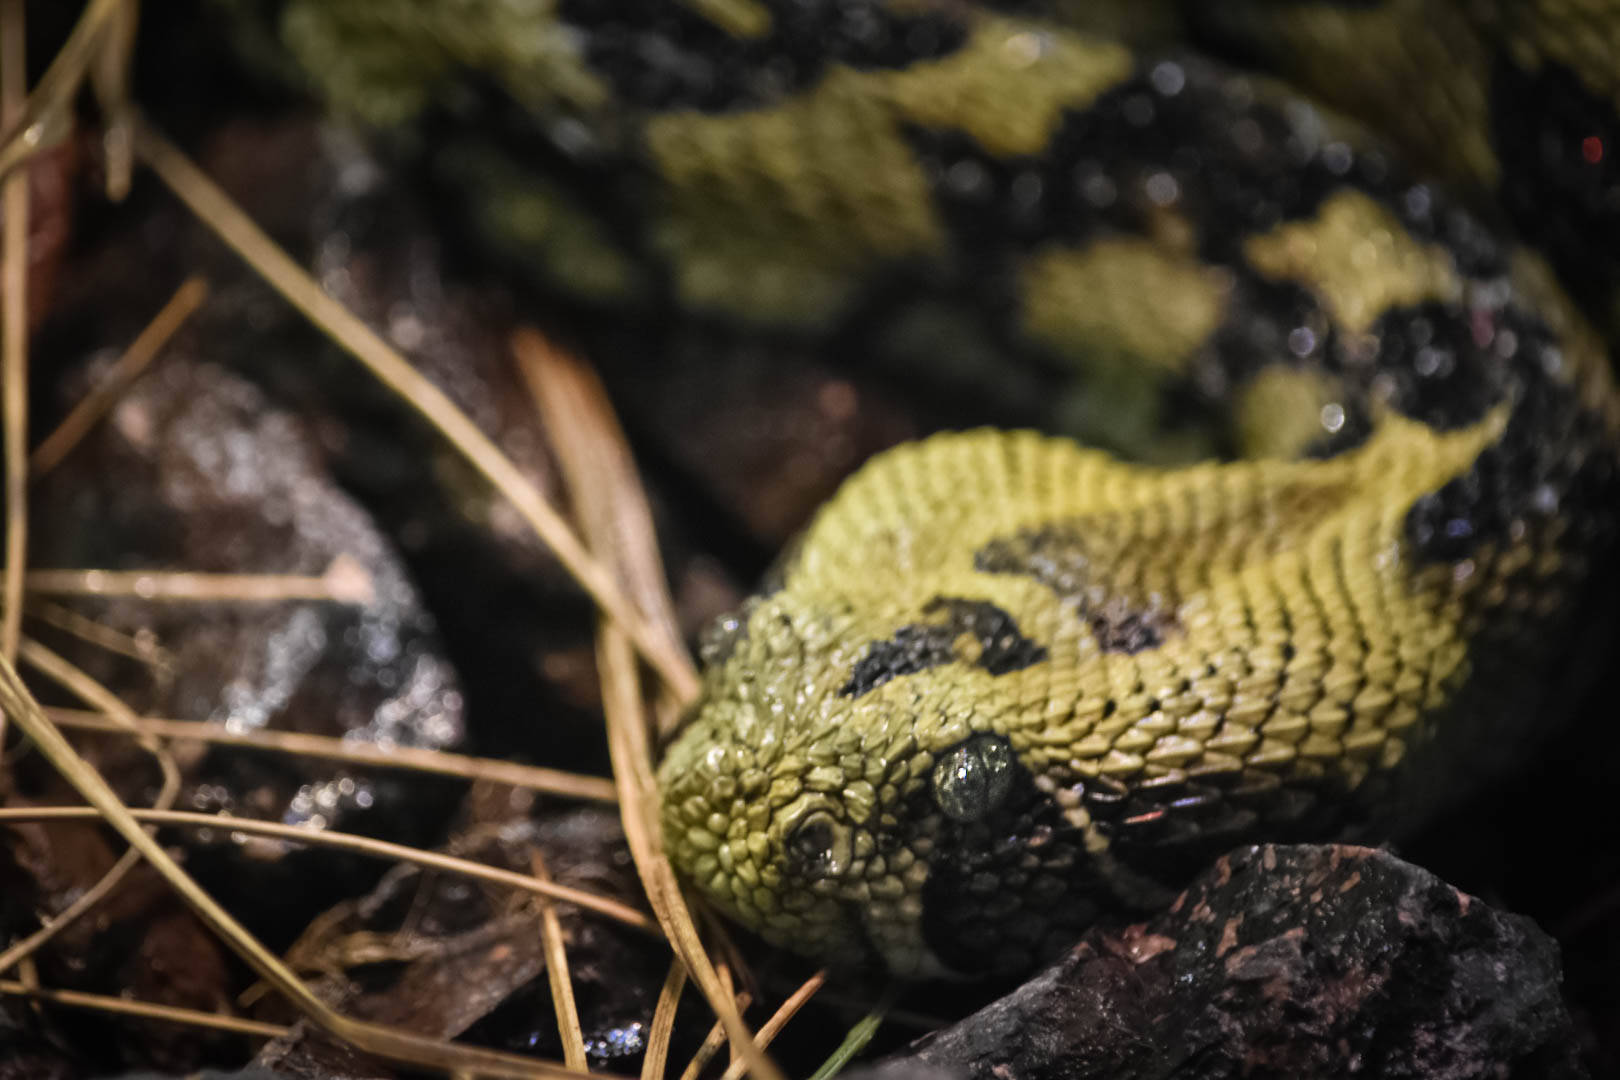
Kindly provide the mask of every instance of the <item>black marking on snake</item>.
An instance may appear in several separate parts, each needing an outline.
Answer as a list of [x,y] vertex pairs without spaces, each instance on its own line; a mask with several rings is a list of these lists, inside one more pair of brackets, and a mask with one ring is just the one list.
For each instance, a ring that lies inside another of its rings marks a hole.
[[[925,792],[900,820],[914,824],[932,845],[928,877],[922,888],[922,929],[925,942],[942,962],[962,973],[1008,973],[1025,969],[1062,946],[1106,910],[1119,908],[1120,900],[1094,872],[1096,861],[1087,854],[1081,833],[1066,822],[1054,800],[1037,789],[1026,767],[1017,765],[1007,799],[980,821],[958,822],[941,815]],[[901,837],[901,846],[908,846],[913,837]]]
[[1490,88],[1492,143],[1500,162],[1499,198],[1514,225],[1551,258],[1563,286],[1594,315],[1605,317],[1620,279],[1620,123],[1612,100],[1601,100],[1585,89],[1575,75],[1557,63],[1546,63],[1531,73],[1504,56],[1495,65]]
[[1077,615],[1089,626],[1103,652],[1134,653],[1162,645],[1167,635],[1179,628],[1173,612],[1157,605],[1142,603],[1118,591],[1107,590],[1095,584],[1097,553],[1086,544],[1084,523],[1065,523],[1021,531],[1013,536],[992,539],[974,554],[974,568],[983,573],[1027,575],[1063,598],[1077,600]]
[[[1386,357],[1349,349],[1314,295],[1296,283],[1267,280],[1247,266],[1243,246],[1252,235],[1317,214],[1324,200],[1345,189],[1362,190],[1397,216],[1417,240],[1442,244],[1466,277],[1493,279],[1506,274],[1507,256],[1481,223],[1423,185],[1414,185],[1378,153],[1332,142],[1316,143],[1283,102],[1197,58],[1145,60],[1138,75],[1064,116],[1046,147],[1035,157],[996,157],[961,132],[903,128],[932,182],[934,198],[963,265],[975,268],[964,306],[984,313],[990,336],[1010,353],[1038,359],[1073,379],[1074,361],[1046,354],[1019,332],[1023,257],[1053,243],[1079,248],[1101,236],[1153,236],[1168,212],[1193,224],[1197,257],[1231,272],[1226,319],[1184,370],[1160,384],[1157,428],[1199,433],[1205,445],[1230,458],[1240,449],[1232,400],[1265,365],[1350,370],[1342,422],[1306,449],[1314,457],[1331,457],[1364,443],[1384,402],[1372,400],[1372,379],[1389,364],[1396,367],[1398,410],[1456,427],[1498,400],[1486,366],[1445,365],[1442,354],[1475,348],[1467,340],[1477,327],[1473,312],[1460,308],[1387,313],[1374,334],[1393,335]],[[1175,93],[1166,95],[1150,74],[1162,64],[1175,64],[1184,75]],[[1150,181],[1158,177],[1158,192],[1171,192],[1169,202],[1155,202]],[[1467,391],[1454,407],[1444,397],[1456,385]],[[1449,377],[1418,371],[1432,362]]]
[[1562,345],[1541,319],[1517,305],[1504,281],[1495,300],[1462,310],[1434,303],[1387,314],[1376,326],[1380,349],[1374,362],[1362,369],[1339,362],[1329,366],[1348,379],[1360,378],[1359,397],[1380,400],[1402,414],[1443,432],[1478,423],[1505,401],[1512,405],[1502,437],[1484,449],[1469,470],[1414,503],[1405,520],[1405,535],[1420,564],[1464,561],[1487,545],[1500,552],[1523,540],[1526,530],[1543,527],[1558,517],[1579,533],[1594,528],[1602,535],[1613,534],[1620,489],[1615,457],[1601,418],[1582,406],[1565,372]]
[[898,68],[954,52],[967,37],[962,21],[937,12],[899,13],[877,0],[760,0],[770,16],[769,31],[752,39],[731,34],[699,14],[698,5],[649,0],[560,0],[558,19],[581,30],[588,66],[608,80],[618,99],[651,110],[686,108],[715,112],[770,105],[817,82],[833,64],[861,69]]
[[1047,648],[1024,636],[1012,616],[989,601],[950,597],[936,597],[923,608],[923,615],[945,614],[943,623],[918,623],[900,627],[891,638],[871,644],[839,695],[858,698],[896,677],[913,674],[960,660],[955,648],[956,640],[964,634],[971,636],[981,648],[973,664],[997,676],[1026,668],[1047,659]]
[[[1362,159],[1352,155],[1344,160],[1301,148],[1296,131],[1280,107],[1255,98],[1247,80],[1232,78],[1197,58],[1178,56],[1144,63],[1142,73],[1100,95],[1089,107],[1067,111],[1046,146],[1035,156],[996,157],[961,132],[907,126],[903,130],[934,182],[935,197],[952,234],[969,255],[1025,250],[1054,241],[1080,242],[1101,231],[1144,234],[1160,211],[1173,208],[1199,224],[1204,255],[1212,261],[1236,262],[1243,237],[1286,221],[1310,217],[1326,196],[1345,184],[1379,187],[1359,171]],[[1150,73],[1158,63],[1174,64],[1184,74],[1171,95],[1156,87]],[[1160,174],[1175,183],[1150,189],[1145,181]]]
[[[1106,913],[1163,906],[1179,887],[1263,819],[1273,822],[1319,806],[1307,793],[1270,783],[1245,798],[1234,794],[1247,777],[1236,776],[1214,780],[1128,783],[1101,777],[1075,782],[1069,787],[1111,846],[1105,854],[1092,850],[1054,797],[1041,790],[1026,767],[1018,764],[1006,799],[981,820],[963,823],[941,815],[925,791],[900,818],[930,840],[929,875],[922,889],[924,941],[938,958],[956,971],[978,974],[1019,972],[1072,944],[1075,935]],[[1288,838],[1294,830],[1277,824],[1275,834]],[[910,846],[916,837],[901,834],[898,846]]]

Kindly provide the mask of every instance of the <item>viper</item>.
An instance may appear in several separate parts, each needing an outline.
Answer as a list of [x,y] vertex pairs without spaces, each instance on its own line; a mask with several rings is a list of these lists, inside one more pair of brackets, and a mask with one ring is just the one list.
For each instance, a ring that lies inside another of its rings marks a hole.
[[[1570,116],[1545,118],[1555,150],[1493,143],[1538,102],[1488,97],[1489,85],[1550,79],[1587,87],[1594,50],[1613,68],[1609,39],[1507,13],[1473,26],[1458,4],[1283,5],[1225,12],[1255,53],[1286,52],[1291,70],[1413,152],[1410,167],[1371,135],[1296,92],[1180,51],[1140,51],[1083,32],[976,11],[955,46],[880,74],[836,65],[783,104],[699,119],[682,152],[700,162],[728,141],[717,129],[782,123],[784,140],[867,162],[820,197],[793,195],[803,156],[760,154],[750,190],[827,212],[825,243],[924,252],[997,306],[996,334],[937,310],[932,330],[941,353],[1011,341],[1085,373],[1079,423],[1091,440],[1138,460],[1029,432],[949,433],[884,453],[850,479],[786,554],[766,587],[708,637],[704,696],[663,763],[664,829],[671,856],[710,900],[770,940],[824,959],[877,959],[901,975],[1021,971],[1058,949],[1103,913],[1165,905],[1192,870],[1231,846],[1259,839],[1398,836],[1501,768],[1566,711],[1602,626],[1616,526],[1616,398],[1599,321],[1613,295],[1578,277],[1587,309],[1566,297],[1548,260],[1579,276],[1589,264],[1555,227],[1570,207],[1492,203],[1514,154],[1547,155],[1545,193],[1595,184],[1616,94],[1603,72],[1601,126],[1560,133]],[[850,208],[906,183],[918,191],[869,221]],[[1479,54],[1471,58],[1428,35],[1465,32]],[[903,150],[876,154],[872,131],[887,124]],[[1442,26],[1395,18],[1437,9]]]
[[[540,291],[574,311],[593,352],[649,364],[805,354],[1056,431],[967,430],[896,448],[864,465],[789,547],[758,593],[704,637],[704,691],[660,765],[664,847],[707,899],[771,941],[833,963],[877,962],[902,975],[1022,971],[1101,916],[1166,904],[1193,870],[1235,844],[1270,839],[1398,836],[1506,767],[1564,714],[1606,643],[1620,512],[1620,405],[1607,356],[1620,296],[1620,3],[1537,0],[1223,0],[1219,3],[975,3],[970,0],[556,0],[519,16],[412,0],[353,5],[283,0],[280,26],[316,84],[375,124],[400,124],[450,99],[422,143],[473,219]],[[482,95],[501,100],[495,137],[456,111]]]

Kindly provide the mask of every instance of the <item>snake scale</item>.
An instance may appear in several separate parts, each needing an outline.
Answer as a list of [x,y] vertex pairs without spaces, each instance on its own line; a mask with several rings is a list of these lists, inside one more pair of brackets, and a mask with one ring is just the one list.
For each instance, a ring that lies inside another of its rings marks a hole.
[[[552,294],[615,319],[655,358],[744,337],[926,379],[973,371],[987,397],[1033,370],[1070,438],[990,429],[940,435],[884,453],[854,475],[784,555],[763,589],[704,639],[705,692],[660,768],[665,844],[677,867],[716,905],[769,940],[832,962],[878,961],[901,975],[1020,971],[1104,913],[1163,904],[1192,870],[1231,845],[1261,839],[1396,836],[1524,751],[1569,705],[1604,638],[1620,519],[1620,411],[1607,353],[1619,306],[1620,2],[1353,0],[1137,5],[929,0],[561,0],[533,5],[519,32],[470,35],[471,6],[392,1],[372,6],[285,3],[281,28],[331,95],[365,82],[370,119],[386,123],[424,108],[439,79],[471,66],[519,109],[527,166],[464,148],[445,160],[499,235]],[[331,42],[366,42],[361,61]]]

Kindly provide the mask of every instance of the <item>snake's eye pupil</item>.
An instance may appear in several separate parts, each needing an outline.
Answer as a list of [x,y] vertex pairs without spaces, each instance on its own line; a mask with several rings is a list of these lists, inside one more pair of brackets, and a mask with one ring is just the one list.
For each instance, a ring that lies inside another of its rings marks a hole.
[[1009,743],[1000,736],[981,734],[972,737],[941,755],[934,766],[932,784],[936,801],[943,813],[955,820],[965,822],[981,820],[1002,803],[1010,792],[1015,762]]
[[847,858],[845,830],[826,811],[818,811],[808,817],[794,829],[788,840],[788,849],[801,874],[813,879],[834,875],[842,871]]

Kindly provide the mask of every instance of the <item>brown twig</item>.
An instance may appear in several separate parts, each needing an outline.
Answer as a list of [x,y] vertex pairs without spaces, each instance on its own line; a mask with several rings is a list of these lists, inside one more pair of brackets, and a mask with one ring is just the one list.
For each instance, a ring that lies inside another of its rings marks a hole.
[[[304,755],[366,766],[403,769],[504,784],[569,798],[611,803],[618,798],[611,780],[545,768],[413,747],[386,747],[315,734],[266,730],[236,731],[224,724],[145,717],[137,717],[135,730],[157,737],[194,740],[256,750]],[[46,713],[62,727],[103,731],[121,730],[97,715],[76,710],[49,708]]]
[[[565,1063],[569,1068],[581,1073],[589,1072],[584,1042],[561,925],[553,903],[543,896],[540,903],[542,943],[546,959],[547,975],[557,1019]],[[537,849],[531,852],[532,873],[538,881],[551,883],[543,857]]]
[[[658,561],[645,557],[657,547],[642,492],[612,410],[596,379],[576,360],[550,347],[536,348],[519,340],[513,344],[520,351],[592,551],[626,583],[626,594],[640,598],[656,594],[666,588]],[[675,873],[664,853],[659,818],[659,798],[652,763],[651,738],[636,660],[626,637],[605,619],[598,628],[597,651],[611,758],[627,842],[653,911],[677,954],[719,1018],[735,1052],[761,1080],[780,1080],[781,1073],[756,1045],[736,1005],[704,949]]]
[[29,593],[77,596],[120,596],[158,602],[201,602],[272,603],[288,601],[315,601],[366,607],[375,600],[369,575],[354,559],[339,555],[322,575],[202,573],[187,571],[118,571],[95,569],[42,569],[29,571],[24,579]]
[[209,287],[203,278],[194,276],[187,279],[86,395],[73,408],[57,427],[36,446],[29,458],[30,473],[36,478],[52,470],[113,406],[118,399],[158,355],[177,330],[205,301]]
[[326,292],[233,203],[226,194],[149,124],[136,121],[136,153],[184,203],[288,301],[364,365],[388,387],[411,403],[517,510],[579,584],[629,636],[653,668],[683,697],[694,696],[697,685],[688,660],[655,632],[534,485],[444,393],[361,320]]
[[[131,818],[144,824],[207,828],[279,839],[303,845],[338,849],[420,866],[503,885],[582,907],[644,933],[660,936],[656,925],[647,915],[609,897],[456,857],[363,836],[284,823],[188,811],[131,809]],[[93,807],[55,806],[0,808],[0,823],[30,821],[91,821],[99,816]]]
[[669,1048],[682,991],[687,981],[684,966],[678,957],[673,959],[657,1000],[649,1029],[641,1074],[642,1080],[662,1080],[666,1072]]
[[[796,1013],[825,985],[828,975],[826,969],[820,969],[811,975],[795,992],[782,1002],[776,1011],[758,1031],[755,1042],[762,1052]],[[739,1059],[732,1062],[722,1076],[722,1080],[740,1080],[748,1064],[746,1060]]]
[[[21,636],[23,585],[27,540],[27,417],[28,315],[27,292],[29,265],[30,199],[28,170],[22,168],[6,178],[0,196],[4,211],[3,249],[0,253],[0,372],[0,421],[3,425],[6,528],[3,609],[0,613],[0,652],[14,661]],[[24,0],[5,0],[0,9],[0,114],[7,129],[21,119],[26,106]]]
[[[35,931],[0,952],[0,972],[6,971],[29,958],[51,940],[102,902],[119,884],[139,860],[138,853],[126,850],[98,880],[74,899],[65,909],[46,921]],[[105,709],[110,724],[130,731],[133,714],[108,690],[88,675],[36,642],[25,640],[20,645],[21,657],[32,666],[87,703]],[[181,784],[180,772],[172,755],[154,739],[137,734],[137,743],[157,761],[162,779],[155,805],[159,811],[170,808],[178,796]]]
[[18,981],[0,980],[0,994],[25,997],[69,1007],[135,1016],[191,1026],[203,1027],[266,1038],[279,1038],[289,1034],[292,1029],[279,1025],[233,1016],[204,1012],[167,1005],[132,1000],[128,998],[30,986]]

